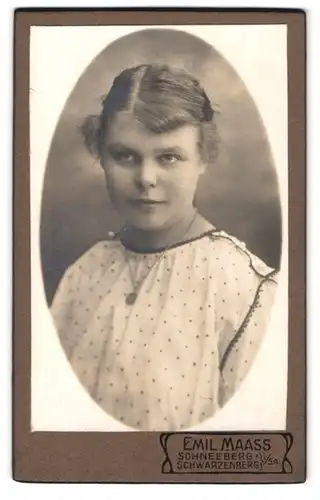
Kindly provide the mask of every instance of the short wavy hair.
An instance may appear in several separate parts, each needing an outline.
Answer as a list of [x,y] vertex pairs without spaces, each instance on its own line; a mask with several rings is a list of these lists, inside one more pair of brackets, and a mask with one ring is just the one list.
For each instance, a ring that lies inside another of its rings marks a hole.
[[218,150],[219,138],[216,125],[215,114],[218,109],[213,106],[198,80],[184,70],[171,66],[160,64],[143,64],[123,71],[114,79],[111,89],[102,101],[101,114],[87,116],[81,126],[81,130],[87,148],[96,158],[101,158],[105,138],[108,131],[108,127],[117,113],[122,111],[131,112],[137,121],[149,130],[157,134],[173,130],[185,124],[191,124],[199,127],[200,134],[199,139],[200,152],[204,161],[211,162],[215,160]]

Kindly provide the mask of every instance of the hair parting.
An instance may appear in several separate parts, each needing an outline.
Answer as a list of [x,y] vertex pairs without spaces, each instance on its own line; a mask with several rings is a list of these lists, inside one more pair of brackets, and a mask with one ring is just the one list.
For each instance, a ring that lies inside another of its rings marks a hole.
[[143,64],[132,68],[125,69],[115,78],[109,91],[102,101],[102,109],[100,115],[91,115],[86,118],[80,128],[83,135],[85,144],[90,153],[101,158],[108,128],[117,113],[128,112],[132,114],[137,121],[152,132],[157,133],[169,132],[185,124],[189,124],[199,127],[200,137],[200,148],[203,159],[207,162],[214,161],[217,155],[219,140],[215,121],[216,107],[212,106],[209,98],[197,79],[182,69],[162,64]]

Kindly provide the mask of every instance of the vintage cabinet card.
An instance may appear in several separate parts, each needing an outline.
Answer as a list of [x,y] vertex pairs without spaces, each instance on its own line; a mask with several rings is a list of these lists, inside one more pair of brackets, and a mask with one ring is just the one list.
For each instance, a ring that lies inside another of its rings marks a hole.
[[301,482],[305,480],[305,19],[303,11],[204,11],[107,10],[18,10],[15,15],[14,194],[14,479],[24,481],[76,482],[243,483]]

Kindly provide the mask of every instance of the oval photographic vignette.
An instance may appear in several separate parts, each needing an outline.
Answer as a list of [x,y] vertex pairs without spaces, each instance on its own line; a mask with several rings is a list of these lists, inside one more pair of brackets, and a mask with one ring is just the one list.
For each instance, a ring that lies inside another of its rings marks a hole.
[[[75,84],[59,118],[52,140],[46,168],[43,186],[41,220],[41,254],[43,278],[47,300],[50,305],[60,279],[69,266],[97,242],[103,240],[109,231],[117,230],[121,226],[121,221],[110,205],[99,163],[93,160],[85,149],[79,130],[82,120],[87,114],[99,112],[102,97],[108,92],[113,79],[122,69],[144,63],[163,62],[183,67],[196,76],[203,85],[209,97],[220,109],[217,119],[221,141],[219,157],[204,176],[197,192],[197,204],[201,213],[216,226],[245,242],[250,250],[272,267],[279,268],[281,256],[281,211],[277,176],[271,153],[267,135],[258,110],[242,81],[228,61],[210,45],[201,39],[182,31],[145,29],[117,39],[96,56]],[[120,58],[119,54],[126,54],[131,52],[135,57]],[[105,72],[106,62],[109,68]],[[175,53],[170,52],[175,46]]]

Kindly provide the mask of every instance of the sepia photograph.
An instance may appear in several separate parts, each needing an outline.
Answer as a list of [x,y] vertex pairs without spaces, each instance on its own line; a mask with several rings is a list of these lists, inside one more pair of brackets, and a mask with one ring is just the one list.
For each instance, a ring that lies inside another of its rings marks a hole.
[[285,25],[228,25],[182,26],[32,26],[30,32],[30,168],[32,320],[32,431],[174,431],[190,429],[209,430],[281,430],[286,429],[288,332],[288,251],[287,70]]

